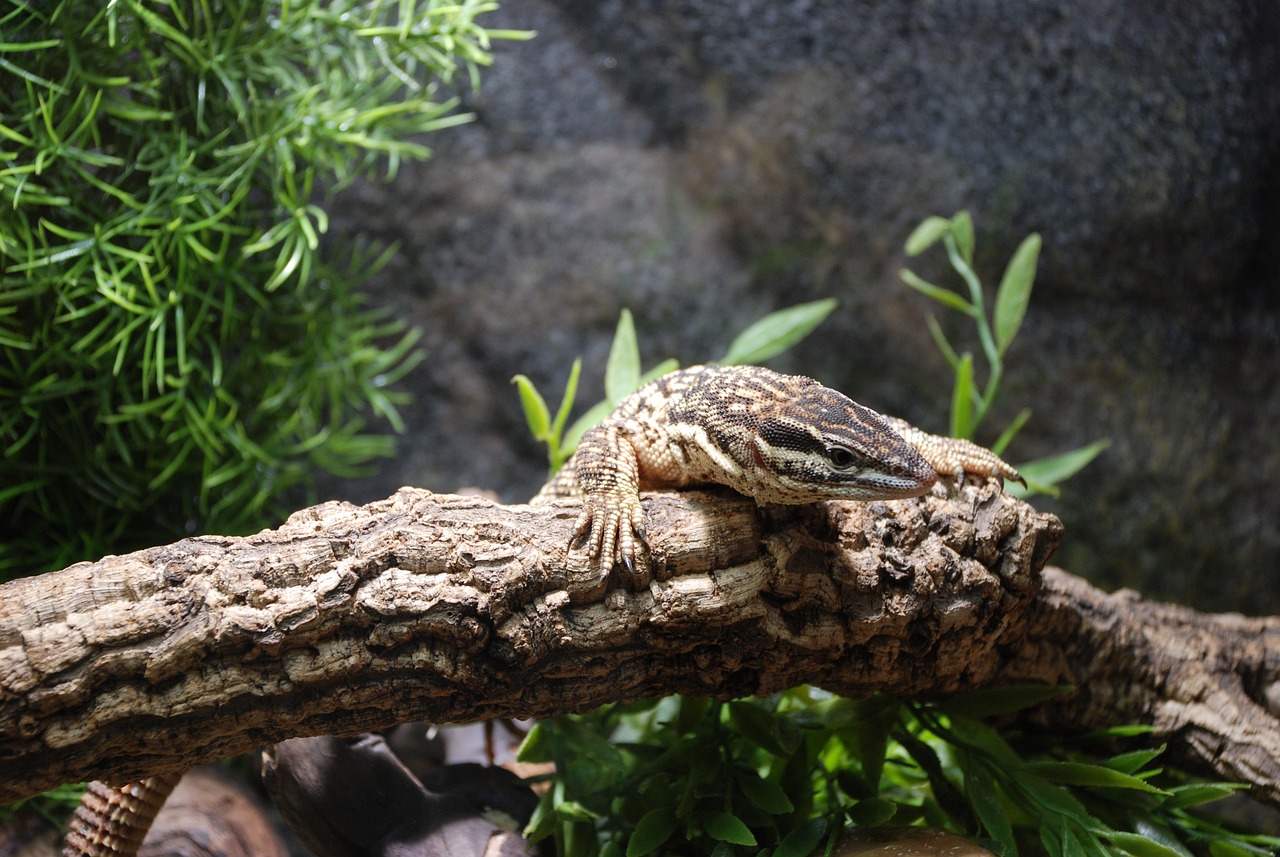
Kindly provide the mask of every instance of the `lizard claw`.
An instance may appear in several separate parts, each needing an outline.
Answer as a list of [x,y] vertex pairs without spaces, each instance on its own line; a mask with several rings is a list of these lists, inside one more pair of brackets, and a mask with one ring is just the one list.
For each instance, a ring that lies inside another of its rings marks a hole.
[[644,524],[644,514],[638,499],[629,504],[594,504],[588,498],[578,518],[569,545],[570,550],[586,550],[591,563],[601,566],[604,577],[615,567],[620,567],[634,584],[641,578],[638,571],[641,557],[650,551]]

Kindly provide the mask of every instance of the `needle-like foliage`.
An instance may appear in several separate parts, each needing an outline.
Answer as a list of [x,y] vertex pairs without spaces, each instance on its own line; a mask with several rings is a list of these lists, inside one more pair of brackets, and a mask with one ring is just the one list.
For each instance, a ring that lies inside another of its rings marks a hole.
[[363,307],[351,286],[378,263],[370,250],[320,244],[328,222],[319,188],[331,194],[359,175],[430,154],[414,135],[468,120],[434,92],[461,67],[472,73],[489,62],[489,38],[522,35],[482,29],[475,18],[496,3],[326,0],[114,0],[110,2],[0,0],[0,577],[26,573],[197,531],[240,532],[269,522],[284,491],[306,485],[318,469],[344,474],[391,450],[391,438],[365,431],[370,412],[399,428],[391,385],[418,360],[415,332]]

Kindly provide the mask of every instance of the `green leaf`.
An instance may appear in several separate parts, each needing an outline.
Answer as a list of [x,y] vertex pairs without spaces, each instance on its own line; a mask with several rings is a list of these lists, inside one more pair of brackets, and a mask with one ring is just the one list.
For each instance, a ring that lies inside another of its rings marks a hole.
[[588,822],[572,821],[563,823],[561,830],[562,852],[563,857],[591,857],[596,854],[598,844],[594,825]]
[[629,309],[625,308],[621,311],[605,370],[605,383],[606,397],[612,408],[616,408],[624,399],[639,387],[641,367],[637,336],[632,315]]
[[679,362],[673,358],[668,358],[650,369],[643,374],[640,379],[640,386],[679,369]]
[[676,830],[677,822],[674,812],[669,806],[649,811],[640,819],[628,840],[626,851],[627,857],[638,857],[653,852],[664,844]]
[[1009,714],[1034,706],[1071,692],[1074,688],[1040,685],[1014,685],[1014,686],[985,688],[956,695],[939,704],[939,710],[953,716],[963,716],[978,719],[993,717]]
[[974,250],[974,229],[971,216],[968,211],[962,210],[953,217],[950,233],[957,246],[957,250],[968,266],[972,267]]
[[566,455],[574,449],[584,433],[602,422],[613,412],[614,408],[608,400],[602,400],[593,406],[573,423],[565,433],[561,441],[561,449]]
[[994,454],[1001,455],[1016,435],[1030,418],[1032,410],[1023,408],[1001,433],[997,439],[989,448]]
[[964,774],[965,791],[975,815],[987,834],[1001,846],[1001,855],[1017,855],[1017,848],[1010,820],[994,780],[982,763],[967,752],[957,752],[957,759]]
[[[1164,752],[1167,746],[1162,744],[1158,747],[1143,749],[1117,755],[1105,761],[1106,766],[1127,774],[1134,774]],[[1171,790],[1172,793],[1177,790]]]
[[1037,233],[1033,233],[1021,242],[1005,269],[996,297],[994,312],[994,323],[998,350],[1003,354],[1018,332],[1028,305],[1036,273],[1038,258],[1041,247],[1041,236]]
[[975,427],[973,423],[973,406],[975,395],[972,354],[966,352],[961,357],[956,369],[951,405],[950,424],[950,433],[953,437],[971,439]]
[[517,385],[526,422],[534,438],[541,441],[547,439],[550,425],[550,414],[544,399],[529,378],[522,374],[518,374],[510,380]]
[[810,857],[815,851],[818,845],[827,831],[828,823],[826,818],[819,817],[802,823],[788,833],[781,841],[773,853],[773,857]]
[[904,246],[906,254],[910,256],[917,256],[935,244],[951,231],[951,221],[945,218],[934,216],[930,216],[920,223],[909,236]]
[[1108,834],[1106,838],[1115,846],[1136,857],[1186,857],[1186,852],[1177,850],[1148,837],[1128,832],[1115,831]]
[[549,430],[549,436],[556,439],[562,438],[563,429],[573,405],[576,395],[582,363],[581,358],[574,359],[574,361],[559,408]]
[[857,801],[846,809],[846,815],[856,826],[865,827],[876,827],[884,825],[893,818],[898,809],[898,804],[885,798],[873,797]]
[[957,310],[971,317],[976,316],[978,310],[967,299],[955,292],[935,285],[925,280],[909,269],[904,268],[899,271],[899,276],[907,285],[939,303]]
[[529,840],[529,844],[534,844],[544,839],[554,833],[558,826],[554,808],[554,796],[552,790],[547,790],[541,797],[524,830],[524,836]]
[[1168,789],[1169,796],[1161,805],[1162,809],[1185,808],[1205,804],[1228,797],[1240,790],[1248,788],[1246,785],[1229,783],[1193,783]]
[[1020,464],[1017,468],[1027,481],[1029,488],[1013,485],[1006,486],[1011,495],[1020,497],[1036,491],[1046,491],[1072,476],[1088,464],[1109,445],[1110,441],[1103,439],[1069,452]]
[[555,807],[555,812],[558,817],[566,821],[593,821],[601,817],[577,801],[568,800],[557,803]]
[[783,789],[776,784],[759,776],[753,771],[742,772],[738,777],[737,782],[739,787],[748,801],[772,815],[778,815],[794,811],[794,806]]
[[863,778],[873,791],[877,789],[883,772],[890,731],[901,719],[903,703],[888,696],[881,695],[857,702],[856,742],[853,748],[860,766]]
[[835,299],[828,298],[801,304],[770,313],[745,329],[733,340],[725,354],[718,362],[729,365],[760,363],[788,349],[809,335],[836,307],[838,303]]
[[936,345],[947,361],[954,374],[958,366],[960,358],[954,349],[950,344],[935,317],[931,313],[925,318],[930,333]]
[[754,701],[746,700],[739,700],[729,703],[729,719],[734,728],[747,739],[763,749],[777,756],[788,756],[795,750],[795,744],[786,745],[778,727],[778,717]]
[[1155,787],[1140,778],[1100,765],[1066,761],[1040,761],[1026,764],[1024,770],[1039,775],[1052,782],[1066,785],[1102,788],[1114,788],[1134,790],[1157,795],[1168,795],[1167,791]]
[[747,826],[738,818],[732,814],[721,812],[708,812],[700,815],[699,820],[704,830],[715,840],[745,846],[755,846],[758,842]]

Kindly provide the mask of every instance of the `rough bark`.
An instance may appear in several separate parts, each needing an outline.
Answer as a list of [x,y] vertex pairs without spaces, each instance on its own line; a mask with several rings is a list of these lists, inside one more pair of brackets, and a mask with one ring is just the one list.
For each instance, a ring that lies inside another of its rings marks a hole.
[[1004,648],[1019,638],[1040,567],[1059,539],[1060,524],[988,486],[973,485],[947,498],[872,504],[840,503],[763,510],[731,492],[663,494],[646,497],[656,574],[634,590],[604,589],[597,573],[565,562],[577,504],[534,508],[408,489],[365,507],[330,502],[295,514],[279,529],[244,538],[199,537],[4,585],[0,596],[0,802],[62,782],[93,778],[121,781],[183,768],[293,736],[348,735],[417,719],[445,722],[500,716],[540,716],[676,692],[724,697],[766,693],[809,681],[847,694],[945,692],[980,685],[997,673]]
[[[606,590],[596,574],[564,557],[577,504],[534,508],[407,489],[365,508],[335,502],[300,511],[279,529],[244,538],[202,537],[0,586],[0,800],[13,800],[59,782],[93,778],[124,780],[181,768],[291,737],[324,734],[349,735],[411,720],[457,721],[498,716],[541,716],[674,692],[729,697],[775,691],[806,682],[846,694],[934,695],[1011,680],[1073,681],[1084,688],[1074,701],[1044,714],[1060,727],[1142,719],[1176,729],[1157,718],[1179,695],[1168,679],[1135,680],[1150,661],[1129,653],[1170,651],[1159,635],[1169,615],[1125,613],[1133,598],[1112,596],[1114,612],[1095,632],[1086,623],[1107,597],[1058,573],[1040,598],[1040,570],[1061,537],[1060,523],[988,485],[969,485],[950,494],[906,501],[763,508],[726,491],[647,495],[654,578]],[[1247,764],[1221,765],[1232,749],[1220,743],[1203,760],[1239,780],[1256,783],[1280,754],[1263,746]],[[1257,698],[1274,697],[1276,645],[1257,639],[1258,665],[1245,689]],[[1233,629],[1247,637],[1253,621],[1170,610],[1211,640]],[[1223,636],[1221,664],[1194,655],[1211,674],[1233,675],[1237,644]],[[1257,705],[1240,709],[1238,728],[1266,728]],[[1209,747],[1184,729],[1191,755]],[[1184,626],[1168,626],[1177,641],[1189,637]]]
[[1031,720],[1050,727],[1084,730],[1126,723],[1153,725],[1156,739],[1169,743],[1168,758],[1222,779],[1252,785],[1254,796],[1280,807],[1280,617],[1250,618],[1235,614],[1204,614],[1182,606],[1146,601],[1130,589],[1107,594],[1059,568],[1044,569],[1042,590],[1033,605],[1027,623],[1028,633],[1002,674],[1000,681],[1077,686],[1076,694],[1031,713]]

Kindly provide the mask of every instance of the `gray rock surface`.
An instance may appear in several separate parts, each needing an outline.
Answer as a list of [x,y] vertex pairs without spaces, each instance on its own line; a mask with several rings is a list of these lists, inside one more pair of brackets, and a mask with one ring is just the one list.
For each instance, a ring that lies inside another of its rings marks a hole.
[[[335,231],[400,242],[401,253],[371,285],[377,299],[424,328],[428,360],[405,382],[415,395],[400,456],[364,482],[326,484],[326,494],[364,502],[408,483],[444,491],[475,484],[515,501],[532,494],[543,475],[543,454],[526,435],[511,376],[522,371],[556,398],[574,356],[583,356],[585,402],[599,399],[604,359],[620,307],[633,309],[648,364],[672,355],[687,363],[718,357],[738,329],[773,308],[833,295],[842,305],[814,337],[771,365],[816,376],[867,404],[938,430],[945,427],[951,381],[922,321],[934,308],[897,281],[903,240],[920,218],[969,208],[978,224],[978,271],[993,285],[1018,240],[1034,229],[1044,235],[1040,277],[986,441],[1023,406],[1035,412],[1009,457],[1024,461],[1108,436],[1113,446],[1043,507],[1062,515],[1068,533],[1058,561],[1096,581],[1210,609],[1280,612],[1280,452],[1279,425],[1280,265],[1280,11],[1259,0],[1182,0],[1157,6],[1112,1],[911,3],[509,0],[487,23],[539,31],[530,43],[495,43],[496,61],[465,101],[478,121],[428,138],[436,158],[403,167],[393,184],[360,184],[335,204]],[[923,274],[945,276],[938,252],[910,264]],[[954,342],[977,346],[961,319],[946,318]]]

